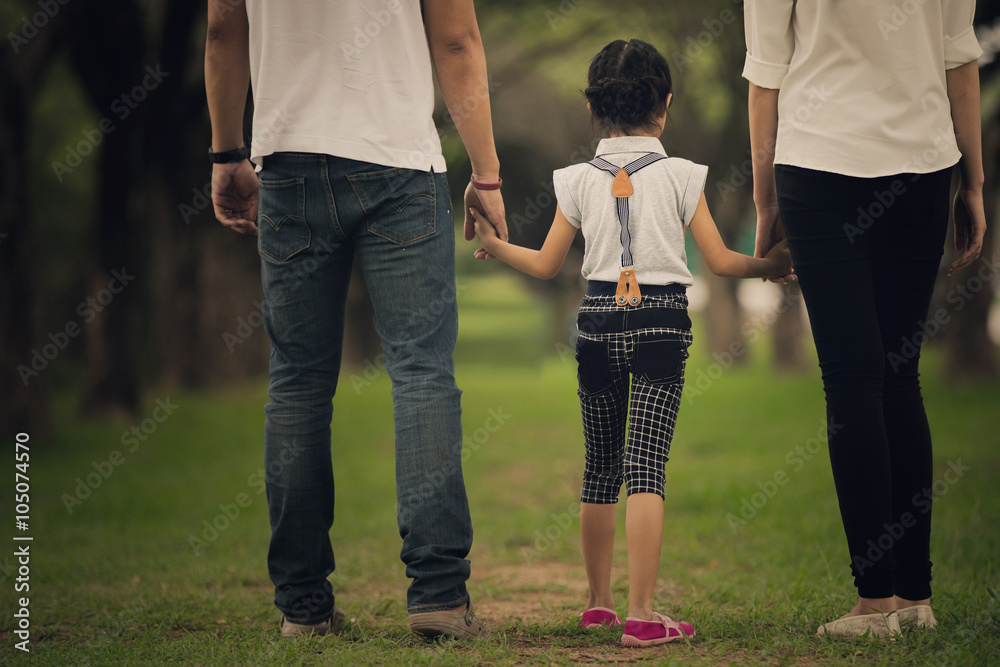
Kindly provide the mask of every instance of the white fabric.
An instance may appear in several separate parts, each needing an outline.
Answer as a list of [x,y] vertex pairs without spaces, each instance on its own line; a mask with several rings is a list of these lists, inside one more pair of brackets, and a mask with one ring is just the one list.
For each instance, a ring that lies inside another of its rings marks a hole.
[[[633,193],[629,199],[629,227],[634,270],[641,285],[692,284],[692,276],[687,266],[684,239],[686,226],[690,224],[707,179],[707,167],[681,158],[670,158],[653,163],[632,174]],[[620,277],[622,249],[616,199],[612,194],[613,175],[586,162],[554,171],[553,187],[560,209],[572,225],[581,229],[586,242],[582,273],[585,279],[617,283]],[[620,168],[647,153],[666,154],[659,140],[651,137],[606,138],[599,143],[596,154]]]
[[833,1],[747,0],[745,7],[746,60],[743,76],[761,88],[780,89],[778,134],[774,162],[859,177],[872,177],[902,173],[928,173],[954,165],[961,158],[955,139],[946,84],[945,71],[977,59],[982,53],[971,27],[976,0],[839,0]]
[[446,170],[438,133],[433,122],[434,92],[432,66],[421,14],[420,0],[357,0],[350,2],[315,0],[280,2],[276,0],[246,0],[250,29],[250,64],[254,106],[252,159],[259,163],[262,156],[281,151],[320,153],[388,166],[442,172]]

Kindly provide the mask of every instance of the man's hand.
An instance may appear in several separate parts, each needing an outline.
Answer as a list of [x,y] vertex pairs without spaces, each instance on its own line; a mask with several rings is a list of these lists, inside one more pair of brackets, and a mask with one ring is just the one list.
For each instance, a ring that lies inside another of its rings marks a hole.
[[213,165],[212,182],[212,198],[214,211],[217,219],[224,225],[242,234],[257,234],[256,220],[257,216],[259,182],[250,161],[244,160],[237,163],[217,164]]
[[467,211],[474,219],[475,223],[474,227],[476,237],[487,256],[478,259],[487,259],[485,258],[494,256],[484,249],[492,246],[499,238],[497,231],[490,221],[483,216],[477,209],[472,208]]
[[986,223],[982,190],[963,189],[959,188],[954,201],[955,246],[957,251],[962,252],[962,256],[950,266],[949,276],[967,267],[979,257],[982,249],[986,227]]
[[[501,240],[509,241],[505,215],[505,209],[503,200],[500,190],[476,190],[470,182],[466,189],[464,197],[464,238],[469,241],[476,237],[475,226],[475,221],[470,212],[471,207],[481,212],[489,219]],[[481,248],[475,251],[476,259],[487,260],[493,258],[485,249]]]

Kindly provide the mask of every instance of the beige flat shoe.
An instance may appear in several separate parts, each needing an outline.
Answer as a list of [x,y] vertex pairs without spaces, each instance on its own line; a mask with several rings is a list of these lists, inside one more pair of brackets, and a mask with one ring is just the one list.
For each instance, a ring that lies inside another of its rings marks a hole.
[[817,636],[860,636],[865,635],[891,638],[901,633],[900,623],[893,611],[889,615],[877,613],[843,617],[834,621],[818,626]]
[[897,610],[896,614],[902,629],[907,630],[919,628],[935,628],[937,623],[930,605],[916,605]]

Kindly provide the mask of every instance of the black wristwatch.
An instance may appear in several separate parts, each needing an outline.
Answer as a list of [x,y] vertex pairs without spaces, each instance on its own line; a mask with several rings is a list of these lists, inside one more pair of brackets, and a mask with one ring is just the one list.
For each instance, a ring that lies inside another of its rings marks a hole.
[[235,163],[240,162],[249,158],[249,150],[245,145],[239,148],[221,152],[214,152],[210,146],[208,150],[209,161],[214,164]]

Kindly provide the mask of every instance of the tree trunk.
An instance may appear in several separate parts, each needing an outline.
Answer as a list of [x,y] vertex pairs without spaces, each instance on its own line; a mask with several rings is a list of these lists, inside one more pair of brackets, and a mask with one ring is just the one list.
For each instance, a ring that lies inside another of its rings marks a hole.
[[49,429],[48,397],[45,370],[48,360],[41,353],[52,341],[38,338],[39,321],[33,275],[34,250],[30,230],[31,214],[27,176],[29,172],[26,141],[28,134],[30,95],[23,78],[11,49],[6,48],[0,56],[0,87],[4,92],[0,97],[0,226],[0,361],[0,424],[4,438],[23,430],[33,436],[45,436]]
[[[98,129],[103,137],[93,159],[100,159],[98,209],[92,256],[96,258],[89,295],[102,305],[92,324],[85,328],[86,371],[80,409],[86,414],[137,412],[140,399],[140,349],[143,296],[149,291],[145,249],[140,244],[151,206],[144,190],[149,181],[144,128],[158,83],[145,63],[146,45],[143,16],[137,6],[128,0],[118,0],[101,12],[82,12],[77,18],[79,36],[72,49],[72,60],[83,87],[101,117]],[[110,292],[113,298],[105,305],[103,297]]]

